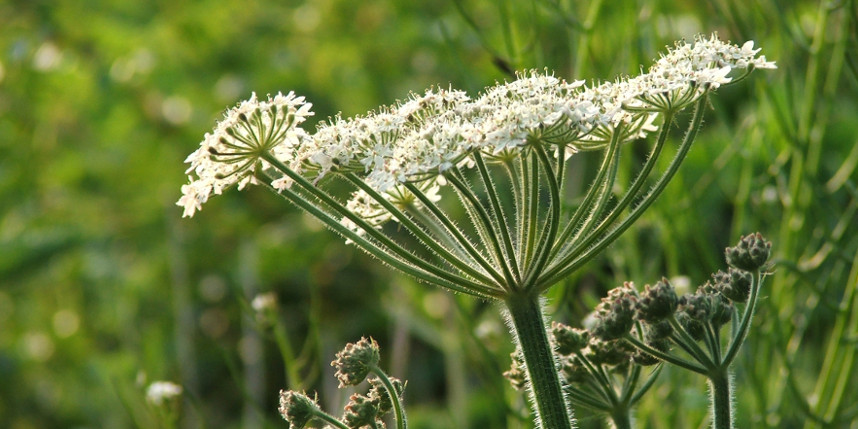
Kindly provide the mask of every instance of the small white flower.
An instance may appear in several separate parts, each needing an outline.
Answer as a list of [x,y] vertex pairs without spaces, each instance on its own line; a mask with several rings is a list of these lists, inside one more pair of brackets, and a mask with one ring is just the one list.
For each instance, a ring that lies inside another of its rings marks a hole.
[[169,400],[179,396],[182,392],[182,386],[168,381],[155,381],[149,385],[146,391],[146,397],[147,401],[156,406],[160,406]]
[[271,292],[266,292],[268,293],[257,294],[251,302],[251,306],[254,311],[261,313],[272,309],[276,309],[277,305],[277,297],[275,293]]

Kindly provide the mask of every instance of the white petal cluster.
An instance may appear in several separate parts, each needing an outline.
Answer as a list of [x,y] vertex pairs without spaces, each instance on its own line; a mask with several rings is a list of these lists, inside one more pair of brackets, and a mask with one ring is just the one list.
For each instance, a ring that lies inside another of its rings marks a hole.
[[561,137],[562,141],[548,142],[565,144],[573,142],[590,131],[598,119],[597,109],[592,103],[577,99],[578,89],[583,86],[584,81],[567,82],[551,75],[531,72],[519,74],[517,80],[489,88],[474,104],[475,113],[472,121],[476,124],[483,139],[483,145],[487,153],[496,154],[505,151],[518,149],[526,145],[528,137],[538,134]]
[[247,185],[256,183],[255,170],[269,167],[260,157],[262,153],[270,152],[287,163],[295,149],[308,135],[299,125],[312,115],[310,103],[290,92],[286,96],[281,93],[260,101],[255,94],[228,111],[212,133],[207,133],[199,148],[188,156],[185,162],[191,165],[186,171],[189,176],[189,183],[181,187],[183,195],[176,204],[184,208],[184,217],[191,217],[212,194],[220,195],[226,188],[237,185],[240,190]]
[[754,69],[776,69],[775,63],[766,60],[765,56],[756,57],[760,49],[754,49],[754,41],[749,41],[740,46],[721,41],[714,35],[709,38],[698,36],[693,43],[679,42],[656,62],[646,73],[629,80],[630,92],[626,104],[626,109],[661,110],[672,109],[679,110],[692,103],[707,91],[716,89],[733,81],[732,71],[737,69],[749,72]]
[[[255,96],[230,110],[212,134],[207,134],[199,149],[187,158],[196,177],[182,188],[183,195],[177,204],[185,208],[185,216],[192,216],[211,194],[220,194],[227,186],[253,184],[259,170],[276,172],[259,157],[266,150],[296,173],[316,183],[330,174],[357,174],[379,196],[397,204],[415,202],[402,184],[414,183],[436,198],[444,173],[451,168],[474,165],[473,154],[478,151],[490,158],[518,156],[522,149],[536,142],[565,148],[567,156],[579,150],[600,149],[614,136],[621,142],[641,138],[658,129],[654,121],[660,114],[682,110],[706,93],[734,80],[731,71],[775,68],[750,41],[739,47],[714,37],[697,37],[693,43],[679,42],[657,61],[648,71],[637,76],[586,86],[583,81],[567,82],[548,73],[531,71],[519,74],[514,81],[495,84],[473,99],[460,90],[435,88],[410,96],[407,100],[352,119],[337,116],[322,123],[312,135],[298,127],[311,114],[309,103],[291,93],[260,101]],[[357,191],[347,203],[347,208],[376,226],[392,218],[369,193]],[[292,185],[292,180],[281,173],[271,186],[282,190]],[[345,220],[350,229],[360,229]]]
[[172,399],[179,396],[183,391],[182,386],[169,381],[155,381],[148,386],[146,392],[146,397],[147,401],[154,405],[159,406]]

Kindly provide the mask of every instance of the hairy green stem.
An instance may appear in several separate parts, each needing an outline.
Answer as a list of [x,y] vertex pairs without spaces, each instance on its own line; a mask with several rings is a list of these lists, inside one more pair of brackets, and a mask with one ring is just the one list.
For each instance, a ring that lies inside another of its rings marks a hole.
[[[333,209],[342,215],[348,216],[379,242],[373,242],[345,226],[336,218],[306,197],[289,188],[281,190],[270,188],[321,221],[330,228],[344,237],[353,241],[360,247],[383,262],[423,281],[431,283],[450,290],[480,297],[499,297],[501,293],[476,284],[459,276],[455,276],[428,264],[403,249],[395,243],[349,211],[321,191],[311,192],[314,196],[328,199],[321,202],[333,204]],[[283,168],[283,172],[293,179],[305,189],[310,190],[316,189],[300,176],[280,164]],[[272,158],[273,162],[280,162]]]
[[548,261],[548,257],[556,236],[560,222],[561,208],[561,200],[559,184],[557,182],[547,154],[545,152],[544,148],[540,146],[535,146],[534,149],[543,168],[549,186],[550,194],[550,211],[546,221],[548,228],[540,237],[540,241],[536,250],[536,254],[532,264],[527,268],[525,280],[525,284],[532,285]]
[[422,228],[398,208],[352,173],[348,173],[344,175],[347,180],[369,195],[381,205],[397,219],[403,227],[413,234],[421,243],[449,264],[475,279],[475,280],[485,284],[492,284],[493,280],[483,273],[471,267],[468,261],[461,260],[456,255],[439,243],[437,239],[431,236]]
[[752,276],[752,282],[749,300],[746,304],[744,312],[738,329],[734,332],[730,343],[728,349],[721,362],[722,366],[726,367],[730,365],[736,356],[740,347],[746,338],[756,307],[760,287],[764,276],[758,269]]
[[499,284],[503,283],[504,279],[500,274],[485,258],[481,252],[477,250],[471,242],[444,212],[434,203],[418,188],[412,184],[406,182],[405,187],[419,199],[425,208],[429,210],[444,227],[447,232],[453,236],[458,244],[467,251],[468,254]]
[[628,334],[622,338],[628,341],[636,347],[657,358],[664,361],[696,373],[706,375],[708,370],[695,363],[687,361],[671,354],[663,352],[657,349],[654,349],[630,334]]
[[460,172],[455,172],[446,176],[448,181],[454,186],[465,204],[464,205],[472,210],[473,216],[480,222],[476,226],[479,232],[481,230],[484,241],[490,243],[494,254],[496,263],[502,268],[505,280],[507,289],[514,287],[518,283],[514,277],[507,260],[501,247],[500,240],[489,215],[477,197],[465,182],[463,177],[460,176]]
[[509,229],[507,225],[505,214],[500,204],[496,189],[483,159],[479,151],[474,152],[474,153],[474,158],[487,193],[499,232],[506,254],[506,258],[507,264],[511,269],[517,284],[521,283],[522,277],[518,265]]
[[405,411],[399,396],[395,389],[395,388],[386,373],[377,367],[371,367],[371,372],[377,376],[385,387],[390,397],[393,407],[394,415],[398,429],[407,429],[407,418],[405,414]]
[[338,419],[331,415],[325,412],[318,408],[315,413],[314,412],[315,417],[340,429],[349,429],[348,426]]
[[511,330],[520,348],[525,365],[533,409],[536,415],[537,427],[544,429],[569,429],[573,428],[572,413],[564,396],[553,351],[549,341],[538,296],[534,294],[511,295],[505,302]]
[[596,197],[592,204],[586,204],[590,211],[589,215],[575,233],[570,241],[572,243],[577,243],[581,241],[581,237],[589,236],[592,230],[604,213],[606,205],[610,199],[618,170],[619,163],[621,140],[625,130],[622,125],[618,125],[613,134],[606,153],[606,162],[600,168],[600,178],[599,182],[594,182],[594,186],[598,183]]
[[709,382],[711,391],[712,421],[712,429],[733,429],[731,395],[732,397],[730,378],[727,367],[722,367],[717,371],[709,375]]
[[523,228],[527,238],[525,248],[522,259],[529,262],[532,258],[536,245],[538,213],[538,208],[540,191],[539,187],[540,183],[539,175],[538,160],[532,157],[529,167],[526,161],[522,163],[527,167],[526,171],[522,173],[522,179],[530,186],[525,186],[528,193],[526,198],[527,202],[526,211],[524,215],[526,228]]
[[[629,188],[617,204],[599,224],[592,235],[597,236],[602,233],[616,220],[638,195],[638,193],[646,181],[660,156],[661,152],[665,145],[673,121],[674,113],[670,111],[663,113],[663,121],[657,137],[656,142],[640,172],[637,175]],[[567,242],[561,240],[558,241],[556,251],[552,252],[554,254],[562,249],[567,250],[576,250],[579,248],[573,245],[566,246]],[[569,253],[565,252],[560,254],[564,257]]]
[[[572,246],[566,246],[567,243],[573,243],[574,241],[569,239],[580,229],[579,224],[585,217],[588,213],[586,212],[592,208],[592,202],[597,196],[604,182],[610,162],[613,157],[613,151],[618,146],[613,144],[606,150],[596,176],[590,185],[584,198],[581,202],[557,239],[557,244],[550,255],[553,260],[561,250]],[[622,130],[617,130],[615,135],[619,134]],[[615,137],[612,136],[612,142]]]
[[[638,219],[663,191],[678,170],[689,150],[702,124],[703,115],[708,97],[704,94],[700,98],[695,106],[691,122],[683,140],[668,168],[639,204],[635,206],[627,216],[619,224],[603,235],[600,233],[603,229],[601,225],[583,241],[575,244],[576,249],[567,256],[560,258],[547,268],[538,281],[538,289],[544,291],[564,277],[575,271],[598,254],[612,243]],[[608,229],[608,225],[604,225],[604,229]]]

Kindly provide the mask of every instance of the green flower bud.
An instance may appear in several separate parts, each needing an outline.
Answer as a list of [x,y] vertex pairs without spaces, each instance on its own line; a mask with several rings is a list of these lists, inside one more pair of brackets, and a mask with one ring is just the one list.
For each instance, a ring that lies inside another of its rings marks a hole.
[[[386,388],[383,383],[379,378],[374,377],[369,379],[371,387],[367,395],[378,403],[378,416],[380,417],[393,410],[393,404],[391,398]],[[401,400],[405,385],[402,381],[394,377],[389,377],[389,379],[393,385],[396,394]]]
[[710,300],[710,321],[715,327],[720,327],[729,322],[732,318],[735,308],[731,302],[721,294],[711,294],[713,295],[708,295]]
[[720,288],[718,284],[707,281],[702,285],[697,288],[697,292],[701,293],[710,294],[716,294],[720,293]]
[[561,323],[552,322],[551,327],[551,331],[555,341],[557,352],[562,355],[570,355],[575,353],[587,346],[590,334],[587,330],[574,328]]
[[525,371],[525,365],[518,350],[515,352],[511,353],[511,365],[510,369],[502,374],[506,378],[510,381],[511,385],[517,390],[521,390],[527,385],[527,381]]
[[595,365],[603,364],[612,366],[621,365],[629,362],[634,351],[633,347],[623,340],[615,340],[605,341],[598,338],[592,338],[585,353],[586,357]]
[[744,271],[754,271],[759,269],[765,265],[769,258],[771,253],[771,243],[764,238],[760,233],[757,233],[742,237],[737,245],[733,247],[729,247],[725,249],[725,254],[728,265]]
[[561,359],[562,371],[565,378],[568,383],[581,383],[586,381],[591,375],[581,360],[578,356],[573,356],[571,357]]
[[631,282],[626,282],[623,286],[614,289],[610,291],[608,297],[603,298],[596,310],[596,321],[591,331],[594,336],[602,340],[607,341],[618,339],[629,332],[634,323],[635,308],[637,299],[637,294]]
[[680,298],[676,317],[679,322],[692,338],[699,341],[704,337],[704,323],[708,323],[710,319],[711,303],[708,294],[699,291],[691,295],[686,295]]
[[361,338],[357,343],[350,343],[341,351],[337,353],[336,359],[330,364],[337,368],[335,375],[339,382],[340,388],[350,385],[356,385],[362,382],[367,376],[373,367],[377,367],[380,360],[380,353],[378,345],[374,339]]
[[310,398],[302,393],[280,390],[280,402],[279,411],[284,420],[289,424],[288,429],[303,429],[311,419],[315,417],[319,410],[316,400]]
[[712,275],[713,281],[717,290],[727,298],[734,302],[741,303],[746,302],[749,297],[752,280],[751,274],[746,271],[730,268],[728,272],[718,271]]
[[636,313],[639,320],[651,323],[655,323],[663,320],[671,316],[675,311],[678,304],[678,298],[674,288],[665,277],[654,286],[646,285],[644,290],[641,294],[636,306]]
[[703,339],[704,333],[704,327],[703,323],[690,317],[688,314],[683,311],[679,311],[675,314],[678,321],[683,328],[694,340],[699,341]]
[[668,321],[665,320],[660,322],[646,325],[645,337],[648,341],[652,341],[664,339],[668,338],[673,332],[673,328]]
[[358,394],[353,394],[345,408],[345,413],[342,421],[351,429],[358,429],[375,424],[378,418],[379,404],[370,397]]

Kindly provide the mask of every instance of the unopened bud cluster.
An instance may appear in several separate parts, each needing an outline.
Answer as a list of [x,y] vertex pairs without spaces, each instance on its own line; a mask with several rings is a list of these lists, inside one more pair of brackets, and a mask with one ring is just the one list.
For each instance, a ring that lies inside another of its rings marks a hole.
[[339,382],[339,387],[352,386],[359,384],[365,379],[372,369],[376,368],[380,359],[380,353],[378,345],[374,339],[361,338],[357,343],[350,343],[341,351],[337,353],[336,358],[330,365],[337,368],[335,375]]
[[[401,410],[402,395],[406,384],[393,377],[388,376],[378,368],[380,353],[377,342],[372,339],[362,338],[358,342],[349,344],[337,354],[331,365],[337,368],[336,376],[339,381],[339,388],[360,385],[365,379],[371,387],[365,394],[355,393],[351,395],[341,418],[337,418],[320,409],[316,398],[312,399],[304,393],[289,391],[280,391],[280,414],[289,424],[289,429],[303,429],[312,420],[316,419],[352,429],[369,427],[384,428],[383,418],[397,407]],[[400,413],[396,418],[405,418]],[[386,382],[392,387],[392,393],[388,387]]]
[[771,243],[765,240],[759,232],[751,235],[741,237],[740,242],[735,246],[726,248],[725,253],[728,265],[744,271],[753,271],[761,269],[769,259],[771,252]]
[[[609,291],[594,310],[592,326],[588,329],[580,329],[552,321],[550,332],[554,348],[573,401],[579,394],[591,400],[600,396],[594,389],[601,388],[606,392],[626,388],[630,383],[623,383],[618,386],[603,384],[615,382],[614,378],[606,379],[602,374],[611,373],[620,378],[639,376],[630,367],[655,365],[672,355],[674,349],[689,350],[688,338],[697,343],[710,334],[710,345],[720,341],[719,330],[736,316],[736,304],[751,305],[748,301],[755,280],[752,271],[758,271],[767,264],[772,245],[758,233],[742,238],[737,246],[726,249],[726,258],[732,267],[725,271],[718,271],[693,293],[679,296],[670,281],[664,277],[653,285],[647,285],[639,293],[630,281]],[[518,353],[514,353],[512,368],[504,374],[518,390],[526,386],[522,361]],[[742,341],[740,334],[732,341]],[[607,410],[613,404],[605,404]]]

